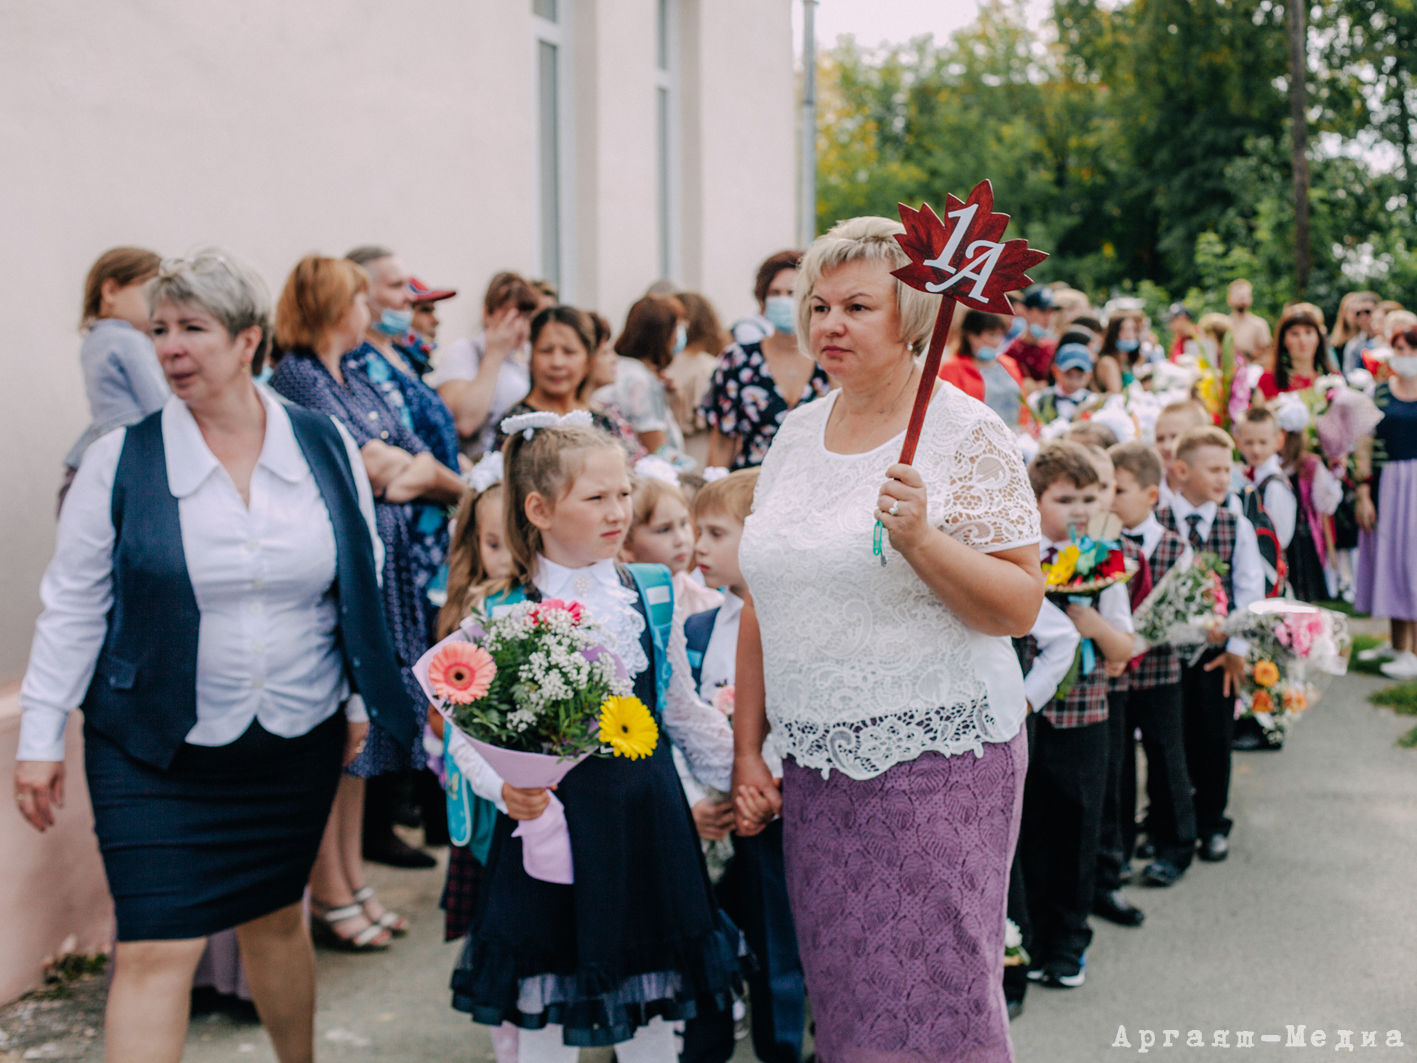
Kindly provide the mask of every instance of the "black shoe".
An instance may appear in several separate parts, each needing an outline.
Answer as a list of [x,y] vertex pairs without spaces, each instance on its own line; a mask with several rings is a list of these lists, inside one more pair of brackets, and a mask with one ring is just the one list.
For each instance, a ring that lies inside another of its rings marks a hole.
[[1149,838],[1140,842],[1136,848],[1135,855],[1137,859],[1149,861],[1155,859],[1156,855],[1155,846]]
[[1045,966],[1041,980],[1043,985],[1055,988],[1079,988],[1085,983],[1085,967],[1086,959],[1084,954],[1076,959],[1057,960],[1051,961]]
[[1267,748],[1262,732],[1257,728],[1237,732],[1232,740],[1231,747],[1232,751],[1255,751]]
[[1024,998],[1006,998],[1007,1015],[1011,1021],[1017,1018],[1023,1013],[1024,1007]]
[[1200,843],[1198,854],[1200,859],[1210,862],[1221,862],[1227,858],[1229,850],[1227,837],[1219,832],[1205,837]]
[[1171,886],[1182,877],[1185,871],[1167,860],[1156,860],[1146,865],[1141,874],[1141,882],[1147,886],[1162,888]]
[[1093,905],[1093,913],[1120,926],[1135,927],[1142,924],[1145,917],[1143,912],[1129,901],[1119,889],[1096,895]]
[[1131,884],[1134,879],[1134,875],[1130,860],[1123,863],[1118,875],[1118,882],[1120,886],[1125,886]]
[[382,838],[376,839],[365,838],[363,845],[363,859],[395,867],[419,869],[433,868],[438,863],[434,857],[408,845],[395,835],[390,834]]

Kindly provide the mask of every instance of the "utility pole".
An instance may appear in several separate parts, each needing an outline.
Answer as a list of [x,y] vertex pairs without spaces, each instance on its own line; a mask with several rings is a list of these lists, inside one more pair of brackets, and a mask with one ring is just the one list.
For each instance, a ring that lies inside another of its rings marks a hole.
[[816,56],[814,16],[818,0],[803,0],[802,93],[799,209],[798,244],[805,249],[816,236],[817,223],[816,214]]
[[1303,298],[1312,262],[1309,219],[1309,167],[1307,158],[1306,21],[1305,0],[1286,0],[1287,13],[1289,64],[1289,89],[1292,131],[1292,164],[1295,216],[1294,231],[1296,296]]

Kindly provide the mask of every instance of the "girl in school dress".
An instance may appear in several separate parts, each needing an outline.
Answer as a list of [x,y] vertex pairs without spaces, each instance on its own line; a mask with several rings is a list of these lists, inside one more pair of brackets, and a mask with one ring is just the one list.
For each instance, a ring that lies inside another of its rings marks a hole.
[[624,566],[614,562],[630,520],[630,477],[623,450],[579,411],[562,418],[544,412],[506,421],[505,531],[517,574],[483,601],[486,613],[524,599],[558,598],[579,601],[599,624],[634,681],[634,691],[666,731],[650,757],[634,761],[594,756],[583,761],[557,787],[571,837],[574,883],[562,886],[531,878],[524,869],[516,820],[536,818],[546,806],[546,791],[512,789],[455,733],[449,750],[476,794],[496,802],[499,811],[474,917],[452,979],[453,1005],[481,1024],[520,1026],[518,1058],[523,1061],[576,1060],[579,1047],[614,1044],[621,1063],[672,1063],[677,1053],[670,1022],[731,1007],[746,952],[736,926],[716,907],[672,758],[670,740],[685,751],[696,774],[727,790],[732,761],[732,733],[725,718],[693,696],[682,633],[672,626],[673,595],[669,574],[662,566]]

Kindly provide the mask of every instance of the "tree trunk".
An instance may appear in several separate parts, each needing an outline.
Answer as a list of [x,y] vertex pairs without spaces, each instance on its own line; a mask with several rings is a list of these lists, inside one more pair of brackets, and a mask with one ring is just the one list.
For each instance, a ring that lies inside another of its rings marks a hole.
[[1287,13],[1289,56],[1289,89],[1292,131],[1292,164],[1295,214],[1294,235],[1296,296],[1303,297],[1312,263],[1309,224],[1309,169],[1307,155],[1306,15],[1305,0],[1287,0]]

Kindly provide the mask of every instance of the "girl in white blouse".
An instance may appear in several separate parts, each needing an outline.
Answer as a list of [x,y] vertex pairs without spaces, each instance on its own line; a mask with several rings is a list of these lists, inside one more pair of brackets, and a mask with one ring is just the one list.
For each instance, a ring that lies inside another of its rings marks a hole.
[[[922,374],[916,361],[937,311],[937,298],[905,287],[890,271],[909,262],[894,238],[902,226],[886,219],[858,217],[815,241],[803,261],[798,284],[798,336],[840,389],[787,415],[767,456],[739,553],[752,600],[740,627],[734,774],[741,832],[760,829],[759,807],[784,809],[786,874],[820,1052],[825,1059],[1012,1059],[1001,984],[1007,872],[1017,834],[1027,752],[1021,729],[1026,710],[1023,680],[1008,636],[1026,635],[1042,603],[1038,511],[1010,432],[988,406],[936,381],[914,466],[895,463]],[[786,760],[781,798],[760,753],[767,719]],[[884,568],[872,552],[872,528],[879,519],[889,535]]]

